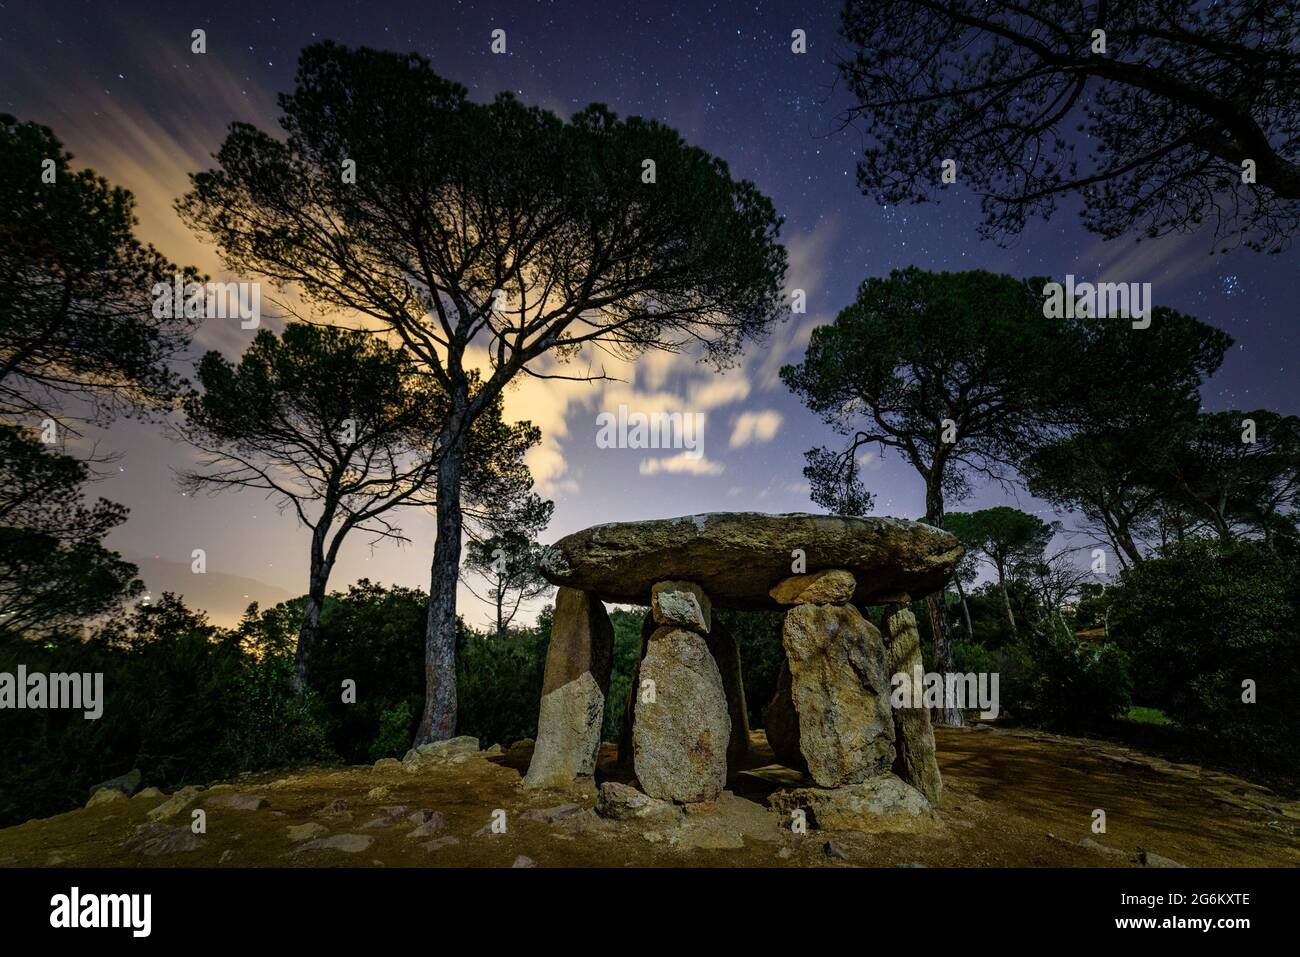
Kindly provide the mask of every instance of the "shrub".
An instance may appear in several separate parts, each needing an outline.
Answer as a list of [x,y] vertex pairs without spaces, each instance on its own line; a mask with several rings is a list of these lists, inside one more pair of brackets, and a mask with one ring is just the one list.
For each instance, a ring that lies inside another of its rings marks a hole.
[[369,756],[372,762],[387,757],[397,757],[405,754],[413,739],[417,719],[409,701],[404,700],[385,709],[380,714],[378,731],[371,745]]
[[[1132,657],[1140,702],[1161,709],[1211,751],[1245,758],[1268,767],[1293,771],[1300,767],[1300,752],[1294,747],[1300,720],[1292,703],[1300,693],[1300,566],[1292,559],[1257,543],[1192,539],[1164,550],[1161,554],[1123,571],[1119,585],[1111,591],[1110,631]],[[1243,703],[1243,681],[1256,682],[1257,703]]]

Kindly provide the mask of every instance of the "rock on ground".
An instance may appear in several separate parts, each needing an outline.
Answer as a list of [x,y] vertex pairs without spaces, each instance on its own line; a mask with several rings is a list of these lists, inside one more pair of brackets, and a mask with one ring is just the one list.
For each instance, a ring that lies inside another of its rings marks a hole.
[[341,834],[333,836],[315,839],[301,845],[294,853],[323,850],[331,850],[346,853],[359,853],[372,847],[375,841],[374,837],[369,835],[349,834]]
[[791,675],[791,691],[799,725],[799,745],[813,780],[825,788],[855,783],[888,769],[894,761],[894,729],[889,700],[890,687],[884,646],[880,633],[853,606],[799,605],[786,613],[783,628],[783,642]]
[[266,797],[235,792],[217,794],[208,798],[204,801],[205,807],[226,809],[230,810],[255,811],[266,807],[268,803]]
[[789,576],[770,589],[769,594],[779,605],[790,606],[805,604],[844,604],[850,601],[856,589],[857,582],[851,572],[843,569],[828,569],[810,573]]
[[616,782],[603,782],[600,786],[597,800],[596,811],[602,817],[613,820],[637,820],[659,818],[675,818],[681,815],[681,808],[670,802],[651,797],[630,786]]
[[562,587],[557,593],[539,711],[538,731],[532,759],[523,783],[524,788],[569,788],[576,779],[593,774],[599,748],[605,701],[612,669],[613,627],[600,600],[594,595]]
[[635,772],[643,790],[652,797],[684,803],[714,799],[721,791],[726,779],[726,753],[730,735],[730,719],[721,675],[703,637],[685,629],[661,628],[654,632],[640,670],[641,681],[653,680],[655,689],[655,702],[639,701],[633,729]]
[[147,817],[152,821],[157,821],[175,816],[185,810],[196,801],[201,790],[195,786],[188,786],[176,792],[164,802],[148,812]]
[[458,845],[460,842],[459,838],[452,835],[447,835],[421,844],[421,848],[430,852],[449,846]]
[[315,822],[311,822],[300,825],[286,827],[287,838],[292,842],[296,843],[321,837],[329,833],[325,826]]
[[103,804],[118,801],[127,800],[128,796],[124,792],[110,788],[103,788],[94,792],[84,807],[88,809]]
[[712,614],[710,599],[698,585],[689,581],[661,581],[653,585],[651,592],[651,613],[657,626],[678,626],[705,634],[710,631]]
[[836,788],[802,788],[775,792],[769,799],[769,806],[787,816],[797,808],[807,811],[809,825],[824,830],[852,830],[868,832],[917,832],[929,829],[938,822],[929,804],[919,792],[892,774],[882,774],[860,783]]
[[791,551],[801,548],[810,567],[849,570],[858,583],[852,600],[862,608],[877,596],[903,592],[928,595],[946,584],[964,550],[955,536],[939,529],[902,519],[801,514],[711,513],[671,519],[599,525],[562,538],[546,550],[541,571],[553,584],[594,592],[606,601],[647,605],[655,582],[684,579],[698,583],[716,607],[780,608],[768,592],[772,585],[790,576]]
[[117,777],[99,783],[89,788],[89,796],[93,797],[97,792],[106,789],[117,791],[129,797],[135,794],[139,788],[142,780],[142,773],[138,768]]
[[[934,738],[929,709],[925,707],[893,708],[896,756],[893,770],[900,778],[919,790],[931,804],[937,806],[941,797],[942,783],[936,756]],[[888,653],[888,668],[891,675],[903,675],[903,680],[914,686],[916,670],[924,671],[916,619],[911,611],[903,605],[892,604],[885,607],[882,623],[882,636]],[[923,704],[922,688],[912,687],[912,704]]]
[[157,821],[137,826],[134,833],[126,842],[124,847],[150,857],[194,851],[202,847],[205,841],[185,826],[169,826]]

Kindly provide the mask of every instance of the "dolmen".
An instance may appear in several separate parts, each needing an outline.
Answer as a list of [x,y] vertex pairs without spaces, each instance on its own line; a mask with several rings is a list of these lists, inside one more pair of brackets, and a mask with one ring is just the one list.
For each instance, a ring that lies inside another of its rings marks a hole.
[[[816,787],[783,792],[770,800],[778,809],[806,808],[826,827],[849,827],[885,807],[923,814],[940,799],[941,785],[928,709],[891,707],[891,679],[910,682],[923,669],[917,625],[907,603],[944,587],[963,552],[954,535],[920,523],[890,518],[800,514],[712,513],[679,518],[598,525],[568,536],[546,549],[541,572],[558,587],[534,752],[523,786],[530,788],[566,788],[594,772],[612,668],[613,632],[603,602],[648,605],[640,657],[626,703],[619,760],[631,757],[638,783],[650,797],[686,804],[714,800],[723,789],[729,767],[746,755],[750,741],[737,640],[713,616],[713,608],[785,610],[782,639],[785,655],[764,724],[769,743],[779,762],[807,774]],[[866,605],[884,606],[879,629],[859,612]],[[901,700],[921,702],[920,688]]]

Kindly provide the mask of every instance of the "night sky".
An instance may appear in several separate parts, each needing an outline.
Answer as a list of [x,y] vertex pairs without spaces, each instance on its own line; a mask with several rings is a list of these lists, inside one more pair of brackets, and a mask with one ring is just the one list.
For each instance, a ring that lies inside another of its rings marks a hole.
[[[591,524],[714,510],[813,511],[801,471],[805,449],[834,440],[829,429],[788,394],[776,376],[782,363],[799,361],[810,330],[849,303],[862,279],[905,266],[1153,283],[1154,299],[1229,331],[1236,340],[1222,370],[1203,390],[1207,410],[1267,407],[1286,414],[1300,413],[1297,250],[1271,257],[1243,249],[1214,256],[1209,233],[1107,242],[1083,230],[1070,202],[1049,223],[1033,222],[1007,249],[977,237],[978,199],[957,184],[937,204],[884,209],[858,191],[854,169],[862,138],[837,122],[847,102],[836,75],[838,2],[796,5],[785,3],[562,2],[286,3],[4,2],[0,2],[0,110],[51,126],[76,159],[137,196],[141,235],[175,262],[197,265],[214,279],[228,278],[210,246],[202,244],[171,208],[191,171],[206,168],[230,121],[245,120],[277,133],[275,94],[291,89],[298,51],[318,39],[424,54],[438,71],[484,101],[502,90],[566,116],[593,101],[663,121],[758,185],[786,220],[781,235],[790,255],[789,287],[807,290],[808,307],[722,377],[686,356],[653,356],[618,371],[623,383],[527,382],[507,396],[507,415],[531,418],[544,430],[543,446],[529,457],[542,491],[557,502],[547,541]],[[108,542],[140,566],[151,591],[180,590],[224,624],[251,598],[273,602],[305,591],[308,533],[255,493],[193,499],[181,495],[172,471],[192,461],[192,452],[166,439],[158,426],[125,421],[87,435],[122,456],[94,492],[131,507],[131,517]],[[597,449],[595,415],[623,402],[640,411],[706,411],[705,456],[691,471],[674,471],[669,452]],[[336,589],[363,577],[426,588],[433,535],[432,517],[410,511],[398,516],[413,544],[370,548],[364,538],[351,539],[331,582]],[[922,511],[921,483],[900,459],[872,457],[865,474],[879,513],[913,517]],[[215,319],[204,325],[195,346],[238,356],[253,333]],[[950,508],[970,509],[1008,502],[1053,518],[1038,502],[990,486]],[[190,551],[205,548],[210,572],[201,583],[189,574]],[[484,622],[486,609],[463,592],[462,608],[470,622]],[[207,30],[207,55],[190,53],[190,32]],[[791,30],[807,31],[808,53],[791,53]],[[491,31],[506,30],[507,54],[490,53]]]

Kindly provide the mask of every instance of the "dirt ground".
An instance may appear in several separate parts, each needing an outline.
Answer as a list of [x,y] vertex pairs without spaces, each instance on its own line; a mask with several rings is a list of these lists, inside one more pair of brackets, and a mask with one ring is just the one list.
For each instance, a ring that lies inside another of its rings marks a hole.
[[[1106,743],[982,727],[977,729],[936,729],[944,789],[937,824],[922,833],[810,832],[798,835],[762,802],[773,789],[801,782],[797,774],[775,765],[761,732],[753,735],[754,753],[728,780],[729,794],[712,806],[692,809],[677,825],[606,821],[587,810],[553,810],[565,804],[595,807],[594,784],[571,794],[520,790],[519,783],[532,751],[528,746],[411,772],[401,767],[312,768],[242,777],[203,790],[193,807],[206,809],[207,833],[190,837],[190,808],[164,824],[148,825],[147,814],[163,797],[124,799],[0,830],[0,866],[300,867],[369,866],[596,866],[1071,866],[1300,866],[1300,804],[1229,775],[1165,761]],[[308,840],[291,841],[287,828],[306,824],[327,838],[348,835],[353,849],[308,848]],[[126,844],[142,825],[185,846],[150,855]],[[631,770],[617,767],[612,747],[603,748],[596,780],[630,780]],[[255,811],[217,807],[222,792],[265,797],[265,805]],[[410,833],[424,808],[441,814],[446,825],[416,837]],[[1106,833],[1093,833],[1094,809],[1106,811]],[[505,833],[492,833],[493,811],[504,810]]]

